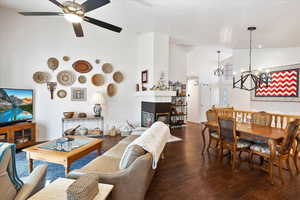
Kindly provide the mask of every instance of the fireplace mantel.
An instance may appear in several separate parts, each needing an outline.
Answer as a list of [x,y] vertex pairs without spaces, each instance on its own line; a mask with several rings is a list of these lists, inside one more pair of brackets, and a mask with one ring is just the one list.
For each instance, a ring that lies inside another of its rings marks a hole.
[[171,96],[176,96],[176,91],[140,91],[142,92],[137,92],[136,95],[141,101],[152,102],[171,102],[172,100]]

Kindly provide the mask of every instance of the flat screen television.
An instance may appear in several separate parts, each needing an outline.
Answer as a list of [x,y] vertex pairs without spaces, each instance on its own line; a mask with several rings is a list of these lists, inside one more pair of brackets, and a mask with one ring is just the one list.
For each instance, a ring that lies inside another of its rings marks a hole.
[[25,89],[16,89],[4,88],[0,88],[0,126],[3,126],[12,124],[20,122],[28,121],[33,119],[33,90]]

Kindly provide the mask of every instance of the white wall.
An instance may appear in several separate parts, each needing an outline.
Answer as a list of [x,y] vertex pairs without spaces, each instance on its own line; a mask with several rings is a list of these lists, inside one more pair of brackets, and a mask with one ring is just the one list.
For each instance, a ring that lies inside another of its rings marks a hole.
[[177,81],[185,83],[187,82],[187,52],[184,46],[175,44],[176,43],[172,42],[170,44],[170,59],[169,76],[169,80],[173,81]]
[[[126,121],[124,120],[138,121],[140,117],[140,113],[136,112],[138,105],[135,99],[135,85],[138,79],[136,55],[137,53],[137,36],[124,32],[120,34],[114,33],[86,23],[83,24],[85,38],[75,38],[71,24],[67,23],[63,18],[37,17],[24,17],[15,13],[15,11],[0,8],[0,22],[1,26],[0,37],[1,44],[0,65],[0,87],[23,88],[32,88],[35,92],[35,119],[38,124],[38,137],[42,140],[61,136],[61,122],[62,112],[67,111],[72,111],[92,113],[92,105],[88,102],[70,102],[70,87],[59,86],[58,89],[66,89],[68,93],[67,99],[62,100],[57,98],[50,100],[49,92],[45,85],[40,85],[33,82],[32,77],[33,73],[37,71],[49,71],[47,67],[46,62],[49,57],[57,57],[60,61],[60,66],[57,71],[65,69],[72,70],[72,63],[78,59],[84,59],[89,61],[95,69],[86,76],[90,76],[96,73],[101,73],[100,65],[95,64],[95,59],[100,59],[104,62],[111,62],[116,70],[120,70],[125,76],[125,81],[117,85],[118,89],[117,95],[112,98],[108,98],[108,102],[104,113],[107,123],[121,123]],[[105,87],[93,87],[89,79],[88,84],[83,85],[75,84],[74,87],[88,87],[88,100],[96,90],[105,90]],[[66,62],[62,61],[62,56],[70,56],[72,61]],[[107,80],[106,83],[112,82],[111,75],[106,75]],[[56,73],[52,73],[52,81],[56,81]]]
[[[300,113],[299,107],[300,103],[294,102],[268,102],[254,101],[250,101],[250,92],[244,91],[237,89],[233,89],[231,98],[233,106],[239,109],[246,109],[262,111],[266,111],[278,113],[295,114],[299,115]],[[300,63],[300,48],[278,48],[276,49],[257,49],[253,52],[253,56],[252,61],[254,69],[263,68],[267,68],[285,65]],[[233,51],[233,66],[235,71],[238,72],[242,68],[247,68],[249,61],[249,50],[245,49],[238,49]]]
[[[154,79],[152,71],[154,63],[154,33],[152,32],[150,33],[143,33],[138,36],[138,46],[137,57],[138,69],[139,69],[138,73],[140,73],[145,70],[148,70],[148,83],[143,86],[148,87],[152,87],[150,86],[154,83]],[[136,83],[141,83],[141,74],[138,80],[140,80]]]
[[187,75],[190,76],[195,76],[199,77],[199,79],[200,83],[204,83],[209,84],[218,82],[218,78],[217,78],[213,75],[213,71],[217,68],[218,64],[218,59],[217,51],[220,50],[222,51],[221,56],[221,60],[225,59],[231,56],[232,54],[231,50],[229,49],[222,48],[217,46],[201,46],[196,48],[192,51],[188,53],[187,58]]
[[169,58],[170,52],[169,54],[170,46],[170,36],[162,33],[155,33],[154,48],[154,67],[153,65],[154,84],[157,84],[159,81],[162,73],[164,73],[165,80],[168,80],[169,64]]
[[[149,32],[151,33],[145,33],[139,34],[138,39],[138,48],[137,59],[138,63],[139,75],[143,70],[148,70],[148,83],[143,85],[149,89],[153,86],[157,84],[161,76],[162,71],[165,75],[165,80],[168,80],[169,62],[169,46],[170,40],[169,36],[165,34],[159,33]],[[139,76],[138,83],[141,83],[141,76]]]
[[[196,121],[199,123],[204,120],[205,116],[205,112],[213,105],[219,105],[220,91],[220,85],[219,78],[214,76],[213,71],[217,68],[218,64],[218,58],[217,51],[221,49],[221,60],[227,59],[232,56],[232,50],[216,46],[201,46],[191,50],[187,55],[187,77],[199,78],[200,86],[206,86],[202,88],[198,96],[198,104],[192,105],[194,106],[188,105],[188,109],[193,111],[188,113],[188,115],[191,114],[194,119],[197,114],[198,117]],[[210,92],[208,92],[204,88],[210,88]]]

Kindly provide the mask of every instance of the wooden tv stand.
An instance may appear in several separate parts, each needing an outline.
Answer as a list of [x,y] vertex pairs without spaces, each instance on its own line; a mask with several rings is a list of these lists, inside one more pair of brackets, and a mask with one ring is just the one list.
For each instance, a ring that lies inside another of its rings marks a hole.
[[16,149],[22,148],[36,144],[36,123],[23,122],[25,123],[20,123],[3,127],[0,127],[0,142],[5,142],[12,143],[16,144]]

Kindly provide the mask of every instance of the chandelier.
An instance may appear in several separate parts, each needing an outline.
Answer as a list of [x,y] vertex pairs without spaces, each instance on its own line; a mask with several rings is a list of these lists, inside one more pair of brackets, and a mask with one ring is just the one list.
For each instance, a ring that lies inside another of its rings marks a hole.
[[233,74],[233,88],[238,88],[240,89],[249,91],[254,90],[263,86],[264,87],[268,87],[268,84],[271,79],[271,74],[268,72],[263,72],[259,70],[252,70],[252,33],[255,29],[256,31],[256,27],[248,27],[248,31],[250,32],[250,44],[249,59],[250,57],[249,67],[247,71],[241,71],[241,76],[239,80],[235,81],[235,74]]
[[220,77],[224,74],[224,70],[221,66],[220,61],[220,55],[221,51],[217,51],[218,55],[218,66],[216,70],[214,70],[214,76]]

